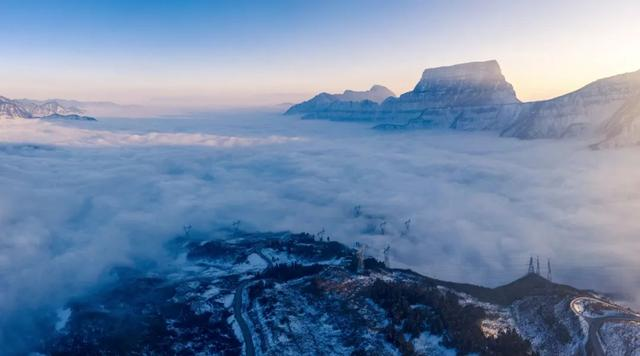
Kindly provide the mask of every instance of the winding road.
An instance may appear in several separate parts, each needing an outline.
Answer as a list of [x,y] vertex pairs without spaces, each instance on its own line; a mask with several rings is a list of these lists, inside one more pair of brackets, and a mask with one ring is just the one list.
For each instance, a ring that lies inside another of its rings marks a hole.
[[[244,305],[243,300],[244,288],[255,281],[251,280],[245,280],[240,283],[236,289],[233,301],[233,313],[236,320],[241,331],[245,346],[245,356],[255,356],[255,348],[250,329],[247,322],[244,317],[243,313]],[[261,250],[254,250],[253,253],[257,253],[267,264],[267,268],[273,267],[270,259],[265,256]]]
[[240,283],[236,289],[233,301],[233,310],[234,316],[239,326],[244,340],[245,348],[245,355],[250,356],[255,356],[255,348],[253,342],[251,332],[245,319],[243,315],[243,302],[242,298],[245,287],[253,281],[248,280]]
[[602,304],[616,310],[620,310],[620,307],[599,299],[588,297],[578,297],[571,301],[570,306],[573,312],[584,319],[588,324],[589,328],[587,346],[587,354],[595,356],[606,356],[607,354],[603,346],[599,331],[603,324],[607,322],[620,322],[631,321],[640,322],[640,315],[630,312],[626,312],[622,311],[618,314],[612,314],[599,317],[589,317],[584,315],[582,307],[578,307],[577,304],[582,301],[585,301]]

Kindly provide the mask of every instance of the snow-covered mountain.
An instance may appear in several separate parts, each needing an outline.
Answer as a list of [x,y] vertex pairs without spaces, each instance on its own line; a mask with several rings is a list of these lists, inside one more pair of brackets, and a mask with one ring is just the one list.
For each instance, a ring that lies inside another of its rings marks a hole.
[[375,121],[382,123],[378,128],[428,128],[432,127],[466,129],[503,129],[512,123],[520,103],[511,84],[507,82],[496,60],[466,63],[450,66],[426,69],[421,78],[413,90],[398,97],[390,97],[379,104],[363,101],[327,105],[317,108],[306,106],[304,111],[290,109],[287,114],[302,113],[304,118],[343,120]]
[[609,136],[615,133],[612,127],[619,125],[613,122],[621,121],[620,116],[625,116],[630,108],[634,106],[640,93],[640,71],[598,80],[572,93],[550,100],[523,104],[519,114],[514,124],[503,131],[501,135],[526,139],[545,138],[559,138],[577,136],[594,136],[599,137],[603,135]]
[[36,118],[57,119],[86,120],[96,120],[87,116],[81,116],[77,114],[83,114],[83,110],[73,106],[66,106],[55,100],[41,101],[26,99],[21,99],[13,100],[0,96],[0,119],[32,119]]
[[32,118],[31,113],[22,106],[15,102],[5,97],[0,96],[0,119],[11,119]]
[[506,81],[496,60],[427,69],[413,90],[398,97],[390,97],[379,104],[368,101],[335,102],[318,104],[330,98],[320,95],[308,102],[293,106],[287,113],[302,114],[303,118],[355,121],[371,121],[376,123],[375,129],[392,130],[443,128],[462,130],[489,130],[498,132],[501,136],[525,139],[581,137],[590,139],[598,143],[593,146],[600,148],[640,143],[640,103],[640,71],[618,75],[596,81],[574,92],[550,100],[520,103],[512,86]]
[[314,113],[322,111],[339,111],[347,108],[354,103],[359,103],[358,109],[363,108],[364,109],[367,105],[374,106],[388,98],[396,95],[386,87],[379,85],[373,85],[368,91],[360,91],[346,90],[341,94],[335,94],[323,93],[319,94],[307,101],[292,106],[287,110],[286,114],[305,114]]
[[603,148],[627,146],[640,144],[640,94],[630,98],[608,120],[602,125],[601,129],[605,137],[603,141],[593,145],[594,148]]

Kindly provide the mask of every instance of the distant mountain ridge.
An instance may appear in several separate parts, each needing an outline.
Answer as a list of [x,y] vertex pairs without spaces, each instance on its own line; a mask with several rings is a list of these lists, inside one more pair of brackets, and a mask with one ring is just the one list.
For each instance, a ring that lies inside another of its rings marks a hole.
[[337,94],[321,93],[307,101],[292,106],[287,110],[287,114],[292,114],[307,113],[325,110],[325,111],[338,110],[338,108],[346,103],[357,102],[369,102],[372,104],[381,102],[390,97],[396,96],[392,91],[385,87],[380,85],[373,85],[368,91],[360,91],[346,90],[341,94]]
[[78,115],[84,113],[84,111],[75,106],[65,105],[55,100],[42,101],[26,99],[20,99],[14,100],[0,96],[0,119],[55,119],[62,120],[66,119],[77,120],[83,120],[96,121],[91,117]]
[[574,92],[549,100],[533,102],[521,102],[517,97],[512,85],[506,81],[496,60],[490,60],[426,69],[414,89],[397,97],[390,97],[379,104],[366,101],[353,101],[321,107],[305,106],[293,106],[286,114],[300,114],[307,119],[326,119],[340,121],[370,121],[376,123],[375,129],[386,130],[398,130],[440,128],[463,130],[485,130],[494,131],[505,137],[514,137],[522,139],[585,137],[595,140],[594,148],[616,147],[640,143],[640,71],[615,76],[598,80]]

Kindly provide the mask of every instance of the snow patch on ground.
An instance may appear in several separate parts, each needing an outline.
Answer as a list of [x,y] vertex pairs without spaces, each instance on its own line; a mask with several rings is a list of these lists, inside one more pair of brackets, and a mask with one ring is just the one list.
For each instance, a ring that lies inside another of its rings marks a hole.
[[218,299],[218,301],[224,304],[225,308],[230,308],[233,303],[234,298],[234,294],[228,294]]
[[413,344],[415,351],[418,355],[441,356],[456,356],[456,350],[447,348],[441,345],[442,337],[431,334],[427,332],[423,332],[420,336],[413,341]]
[[604,344],[607,354],[614,355],[640,355],[640,323],[628,321],[630,322],[607,322],[603,324],[599,331],[601,339]]
[[72,312],[70,308],[61,308],[56,311],[57,319],[57,321],[55,325],[55,329],[59,332],[63,330],[68,322]]

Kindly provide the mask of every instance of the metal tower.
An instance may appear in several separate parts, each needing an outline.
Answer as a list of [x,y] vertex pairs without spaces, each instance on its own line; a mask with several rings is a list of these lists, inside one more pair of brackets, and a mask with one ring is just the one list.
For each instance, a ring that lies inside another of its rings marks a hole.
[[548,281],[552,281],[552,275],[551,268],[550,259],[548,259],[547,268],[548,268],[547,275],[547,279]]
[[383,221],[379,226],[380,231],[381,235],[385,235],[385,229],[387,222],[385,221]]
[[357,269],[359,273],[360,272],[364,270],[364,262],[367,246],[368,245],[364,244],[356,243],[356,247],[358,247],[357,255],[358,263]]
[[536,274],[540,275],[540,265],[539,256],[537,256],[536,259]]
[[383,251],[384,255],[384,264],[386,268],[390,268],[390,264],[389,257],[390,246],[388,244],[384,249]]
[[407,236],[409,234],[411,222],[411,219],[409,219],[404,222],[404,229],[401,233],[402,236]]
[[533,258],[531,255],[529,262],[528,273],[528,274],[532,274],[535,273]]
[[184,225],[183,228],[184,232],[186,237],[189,237],[190,232],[192,228],[192,225],[188,224],[190,225]]

